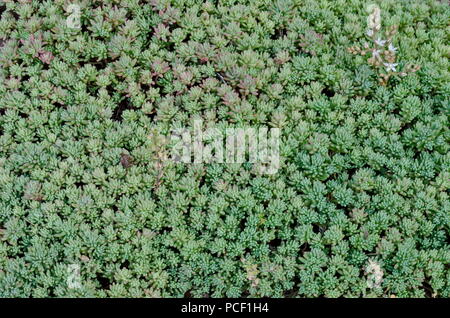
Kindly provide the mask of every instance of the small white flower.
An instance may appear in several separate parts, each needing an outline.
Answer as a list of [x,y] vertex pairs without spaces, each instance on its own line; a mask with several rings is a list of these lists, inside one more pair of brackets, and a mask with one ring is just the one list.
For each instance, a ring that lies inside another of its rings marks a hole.
[[372,37],[374,33],[375,32],[371,29],[369,29],[366,34],[370,37]]
[[381,40],[379,37],[376,41],[375,39],[375,43],[380,46],[384,46],[386,42],[386,40]]
[[391,42],[388,47],[388,50],[392,52],[396,52],[397,48],[395,48],[392,44]]
[[395,67],[399,64],[397,63],[384,63],[385,68],[386,66],[386,70],[387,72],[391,71],[395,72],[396,70],[396,68]]

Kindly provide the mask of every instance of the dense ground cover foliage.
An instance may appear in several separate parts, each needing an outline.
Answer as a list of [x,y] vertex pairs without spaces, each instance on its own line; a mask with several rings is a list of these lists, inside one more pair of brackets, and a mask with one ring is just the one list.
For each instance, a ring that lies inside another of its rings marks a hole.
[[[145,297],[269,296],[276,297],[450,297],[450,264],[449,47],[449,5],[435,1],[378,1],[383,32],[397,26],[392,42],[396,72],[419,66],[406,76],[394,74],[383,84],[384,67],[363,51],[368,40],[366,0],[232,0],[210,1],[186,0],[80,0],[80,29],[66,25],[76,10],[66,11],[71,1],[2,1],[0,29],[0,297],[120,296]],[[250,164],[181,164],[168,161],[164,136],[171,128],[189,126],[197,118],[214,127],[276,127],[281,129],[281,167],[275,175],[259,175]],[[70,264],[78,264],[82,285],[72,289],[67,283]]]

